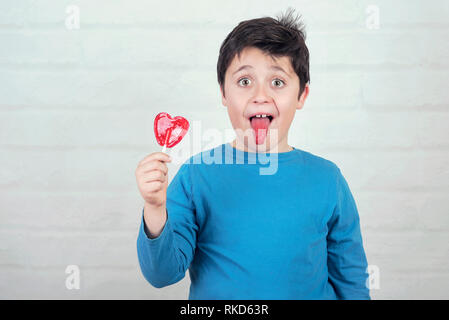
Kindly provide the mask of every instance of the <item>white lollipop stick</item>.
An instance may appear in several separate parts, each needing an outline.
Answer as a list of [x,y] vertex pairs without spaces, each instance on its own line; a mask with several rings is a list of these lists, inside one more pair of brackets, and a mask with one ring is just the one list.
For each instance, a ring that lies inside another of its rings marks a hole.
[[171,130],[170,129],[167,133],[165,143],[164,141],[164,145],[162,149],[162,152],[165,152],[166,150],[166,145],[168,144],[168,140],[171,134]]

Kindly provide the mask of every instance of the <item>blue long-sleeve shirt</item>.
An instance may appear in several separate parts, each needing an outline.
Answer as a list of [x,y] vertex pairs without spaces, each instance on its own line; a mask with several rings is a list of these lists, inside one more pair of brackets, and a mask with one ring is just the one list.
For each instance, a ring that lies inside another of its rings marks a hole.
[[226,143],[193,156],[183,163],[168,186],[166,209],[167,219],[161,234],[155,238],[150,238],[142,215],[137,243],[138,258],[143,275],[152,286],[159,288],[173,284],[183,279],[188,269],[191,281],[189,299],[369,299],[367,263],[362,241],[357,207],[347,183],[340,170],[333,162],[296,148],[288,152],[265,154],[262,159],[257,153],[241,151]]

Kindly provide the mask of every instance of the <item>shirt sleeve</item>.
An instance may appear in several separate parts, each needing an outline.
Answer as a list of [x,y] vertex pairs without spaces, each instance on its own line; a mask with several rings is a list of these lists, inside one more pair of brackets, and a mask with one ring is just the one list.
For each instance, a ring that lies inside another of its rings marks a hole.
[[167,188],[167,196],[166,209],[167,219],[164,227],[158,237],[154,238],[150,238],[146,228],[142,209],[142,216],[137,241],[137,248],[138,258],[141,270],[146,280],[152,285],[157,288],[161,288],[175,283],[184,278],[186,272],[189,267],[195,252],[198,227],[196,222],[195,209],[192,197],[192,187],[189,174],[188,165],[183,164],[180,168]]
[[329,281],[334,288],[338,299],[359,300],[370,300],[368,284],[367,258],[364,251],[360,227],[360,223],[358,211],[353,197],[346,180],[338,168],[336,180],[336,202],[332,216],[328,223],[328,234],[327,238],[328,250],[328,265]]

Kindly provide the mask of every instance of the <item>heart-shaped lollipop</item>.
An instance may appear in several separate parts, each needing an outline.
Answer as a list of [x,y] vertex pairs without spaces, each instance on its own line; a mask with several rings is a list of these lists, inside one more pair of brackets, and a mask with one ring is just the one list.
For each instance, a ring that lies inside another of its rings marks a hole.
[[167,112],[161,112],[155,117],[154,124],[154,130],[157,141],[159,145],[163,146],[162,152],[165,152],[166,148],[171,148],[180,142],[183,138],[187,132],[189,127],[189,122],[185,118],[181,116],[177,116],[173,119]]

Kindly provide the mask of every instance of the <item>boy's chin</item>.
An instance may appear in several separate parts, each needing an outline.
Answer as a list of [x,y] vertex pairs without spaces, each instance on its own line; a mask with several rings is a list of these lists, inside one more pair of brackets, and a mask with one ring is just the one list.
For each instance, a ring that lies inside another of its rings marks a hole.
[[279,148],[278,134],[277,130],[270,129],[266,136],[262,139],[259,138],[259,141],[257,141],[254,131],[246,131],[244,135],[239,131],[237,134],[238,138],[234,141],[233,145],[238,149],[256,153],[256,152],[261,153],[277,153]]
[[266,153],[270,152],[271,153],[277,153],[278,151],[278,145],[277,141],[272,141],[267,137],[269,139],[265,139],[262,143],[256,144],[256,143],[255,139],[254,139],[246,145],[249,152],[253,152]]

